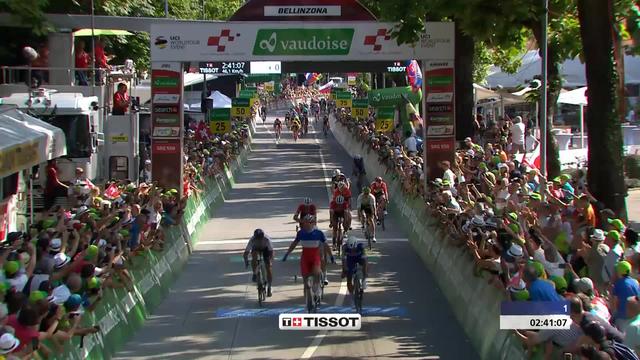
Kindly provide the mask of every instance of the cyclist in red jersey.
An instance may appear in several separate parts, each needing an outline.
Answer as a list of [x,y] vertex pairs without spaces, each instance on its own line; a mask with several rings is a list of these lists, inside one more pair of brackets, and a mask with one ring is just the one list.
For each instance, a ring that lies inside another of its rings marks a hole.
[[[347,186],[345,182],[341,181],[337,183],[336,188],[333,193],[333,197],[332,201],[336,200],[337,196],[343,196],[346,209],[344,216],[344,228],[345,232],[351,229],[351,223],[352,219],[350,209],[350,202],[352,195],[351,190]],[[330,228],[335,227],[334,218],[334,211],[330,207]]]
[[298,207],[293,217],[294,221],[301,223],[307,214],[308,215],[316,216],[316,206],[312,202],[312,198],[306,197],[303,201]]
[[332,244],[335,248],[336,245],[337,231],[337,223],[338,218],[343,217],[343,229],[348,229],[346,226],[346,215],[349,211],[349,205],[342,194],[334,197],[330,204],[331,217],[330,220],[331,224],[335,224],[336,226],[333,226],[333,239]]
[[384,207],[385,212],[386,210],[386,205],[389,201],[389,195],[387,185],[382,178],[383,177],[376,177],[374,182],[372,182],[370,186],[371,192],[375,197],[377,203]]

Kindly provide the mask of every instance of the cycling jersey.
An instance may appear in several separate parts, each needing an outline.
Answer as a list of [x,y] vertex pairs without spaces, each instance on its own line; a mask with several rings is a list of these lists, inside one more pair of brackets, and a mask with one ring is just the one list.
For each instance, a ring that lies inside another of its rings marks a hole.
[[282,122],[280,120],[276,120],[274,123],[274,128],[280,128],[282,126]]
[[303,277],[309,276],[314,268],[319,268],[321,264],[321,249],[326,242],[326,238],[323,232],[317,229],[308,232],[301,228],[296,235],[296,240],[299,241],[303,249],[300,263],[301,267],[301,273]]
[[337,196],[342,195],[345,199],[345,206],[348,207],[348,205],[352,196],[352,194],[350,190],[346,186],[341,190],[337,188],[336,188],[333,193],[333,200],[334,202],[337,197]]
[[361,194],[360,194],[357,200],[358,206],[360,208],[368,207],[371,208],[375,208],[376,204],[376,200],[374,196],[371,194],[366,195],[363,193]]
[[313,204],[308,205],[302,204],[301,203],[298,207],[296,212],[299,214],[300,218],[304,218],[307,215],[316,215],[316,206]]
[[291,126],[293,128],[297,128],[298,130],[301,126],[300,121],[298,120],[294,120]]
[[254,235],[250,238],[248,243],[245,249],[245,252],[258,251],[265,251],[263,250],[273,251],[273,248],[271,238],[266,235],[261,239],[256,239]]
[[342,249],[343,257],[343,261],[346,265],[348,275],[352,275],[356,269],[356,265],[359,264],[363,266],[367,259],[364,245],[362,243],[358,243],[355,249],[349,249],[345,243],[343,246],[343,251]]
[[376,182],[374,182],[370,185],[371,193],[375,195],[374,196],[378,197],[379,195],[384,194],[388,199],[388,192],[386,183],[384,181],[380,183]]
[[335,200],[335,199],[330,202],[330,209],[337,213],[341,212],[345,212],[343,211],[348,208],[348,204],[347,201],[346,201],[341,204],[337,204]]

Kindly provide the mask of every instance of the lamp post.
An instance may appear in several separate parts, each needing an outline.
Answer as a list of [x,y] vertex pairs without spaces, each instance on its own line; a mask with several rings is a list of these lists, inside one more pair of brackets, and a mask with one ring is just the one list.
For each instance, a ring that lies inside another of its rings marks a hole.
[[547,176],[547,105],[547,89],[548,85],[547,72],[547,59],[548,55],[547,51],[548,35],[547,29],[548,25],[548,0],[543,0],[544,9],[543,7],[542,28],[542,42],[540,45],[541,67],[541,76],[542,82],[540,90],[541,90],[540,102],[541,110],[540,129],[541,133],[540,140],[540,163],[541,167],[540,170],[543,176]]

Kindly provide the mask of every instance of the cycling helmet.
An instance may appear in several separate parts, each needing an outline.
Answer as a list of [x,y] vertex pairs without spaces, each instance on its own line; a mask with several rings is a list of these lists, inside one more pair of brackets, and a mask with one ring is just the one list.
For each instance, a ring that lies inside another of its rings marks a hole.
[[305,205],[310,205],[312,203],[312,199],[308,197],[304,198],[304,201],[303,201]]
[[335,200],[336,204],[341,205],[344,203],[345,199],[342,195],[338,195],[340,196],[337,196]]
[[383,181],[382,177],[379,176],[375,178],[375,181],[379,183]]
[[264,237],[264,231],[261,229],[256,229],[254,232],[254,238],[260,239]]
[[335,171],[334,169],[333,175],[335,176],[339,176],[341,173],[342,172],[338,169],[336,169]]
[[340,181],[339,183],[338,181],[338,185],[337,183],[339,189],[340,189],[344,188],[346,184],[345,183],[344,181]]
[[353,249],[357,247],[358,243],[358,241],[353,237],[349,237],[346,243],[347,248],[349,249]]
[[363,191],[365,194],[369,194],[371,191],[371,189],[367,186],[363,188]]
[[315,216],[311,215],[312,214],[307,214],[303,219],[304,222],[312,223],[315,222]]

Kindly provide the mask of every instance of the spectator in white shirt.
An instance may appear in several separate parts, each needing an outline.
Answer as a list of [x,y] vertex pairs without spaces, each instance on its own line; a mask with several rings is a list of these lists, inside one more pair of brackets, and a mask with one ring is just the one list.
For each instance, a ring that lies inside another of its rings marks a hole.
[[406,132],[408,136],[404,142],[404,146],[407,150],[407,155],[411,157],[417,154],[417,141],[414,134],[409,132]]
[[526,152],[531,152],[535,150],[538,146],[540,142],[539,141],[536,137],[532,135],[532,133],[531,129],[527,129],[525,139],[525,145],[524,145]]
[[512,141],[512,153],[520,153],[524,152],[525,130],[525,126],[522,120],[522,116],[516,116],[512,125],[511,126],[510,130]]
[[146,159],[144,164],[144,168],[141,170],[139,180],[142,184],[142,182],[147,183],[151,182],[152,175],[151,172],[151,160]]
[[449,161],[441,161],[440,166],[444,171],[443,178],[441,179],[446,180],[448,180],[450,189],[454,188],[455,184],[456,177],[455,173],[451,170],[451,165]]

